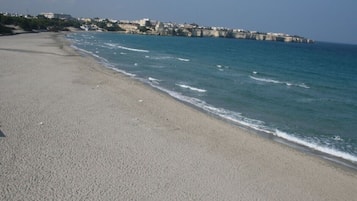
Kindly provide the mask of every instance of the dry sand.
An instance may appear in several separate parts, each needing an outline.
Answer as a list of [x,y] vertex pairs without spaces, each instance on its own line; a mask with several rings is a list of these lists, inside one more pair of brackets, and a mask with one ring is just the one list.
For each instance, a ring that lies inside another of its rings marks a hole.
[[334,165],[329,162],[269,140],[212,117],[177,101],[138,82],[101,66],[91,58],[81,56],[70,48],[58,35],[47,33],[0,37],[0,200],[253,200],[357,200],[357,173]]

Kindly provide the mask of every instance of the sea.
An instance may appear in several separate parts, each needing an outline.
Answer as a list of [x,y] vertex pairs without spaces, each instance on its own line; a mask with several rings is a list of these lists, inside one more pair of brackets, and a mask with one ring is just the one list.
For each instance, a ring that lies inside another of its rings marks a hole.
[[316,42],[312,44],[292,43],[215,38],[198,38],[144,35],[130,35],[114,33],[80,32],[66,35],[73,47],[79,50],[84,54],[89,54],[94,57],[105,66],[142,82],[200,110],[237,125],[269,137],[283,143],[308,150],[312,153],[318,153],[325,158],[338,161],[346,161],[357,168],[357,45]]

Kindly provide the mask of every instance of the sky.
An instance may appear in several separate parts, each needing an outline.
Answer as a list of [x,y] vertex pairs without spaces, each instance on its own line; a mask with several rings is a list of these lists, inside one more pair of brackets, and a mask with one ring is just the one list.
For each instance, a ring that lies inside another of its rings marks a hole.
[[49,12],[70,14],[74,17],[95,17],[116,19],[123,20],[135,20],[145,18],[166,22],[189,23],[196,23],[203,26],[212,26],[243,29],[253,31],[284,33],[306,37],[317,41],[321,41],[341,43],[357,44],[357,0],[244,0],[216,0],[212,1],[206,0],[95,0],[0,0],[0,12],[7,12],[36,15],[42,12]]

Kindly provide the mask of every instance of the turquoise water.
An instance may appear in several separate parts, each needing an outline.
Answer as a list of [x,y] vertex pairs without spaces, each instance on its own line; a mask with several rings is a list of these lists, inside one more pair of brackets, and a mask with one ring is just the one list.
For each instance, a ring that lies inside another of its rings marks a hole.
[[96,57],[107,66],[148,84],[167,93],[176,98],[194,105],[208,112],[252,129],[274,136],[338,157],[357,163],[357,46],[349,45],[324,43],[302,44],[211,38],[189,38],[115,34],[117,33],[75,33],[67,36],[73,43],[75,47]]

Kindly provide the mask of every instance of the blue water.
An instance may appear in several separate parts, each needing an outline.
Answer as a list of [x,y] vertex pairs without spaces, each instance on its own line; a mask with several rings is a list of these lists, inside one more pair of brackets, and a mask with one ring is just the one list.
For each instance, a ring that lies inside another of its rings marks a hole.
[[212,38],[192,38],[134,35],[127,35],[112,33],[75,33],[67,36],[73,43],[75,47],[96,57],[107,66],[148,84],[167,93],[176,98],[194,105],[208,112],[239,124],[270,135],[279,137],[337,157],[343,158],[356,163],[357,159],[357,46],[325,43],[302,44]]

